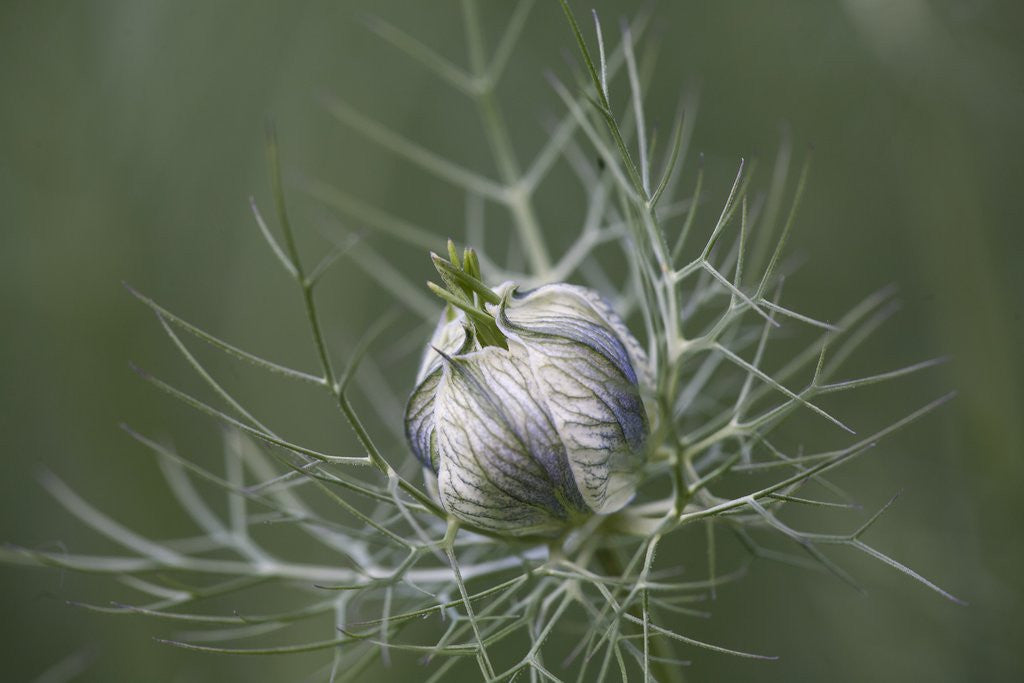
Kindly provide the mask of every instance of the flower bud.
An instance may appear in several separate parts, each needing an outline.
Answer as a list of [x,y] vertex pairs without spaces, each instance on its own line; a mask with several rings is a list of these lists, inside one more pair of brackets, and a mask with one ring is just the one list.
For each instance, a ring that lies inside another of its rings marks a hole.
[[649,384],[647,362],[642,349],[621,320],[594,290],[565,284],[547,285],[520,295],[512,283],[497,288],[499,303],[486,306],[508,347],[479,345],[466,315],[448,306],[428,347],[406,412],[406,433],[414,454],[436,474],[439,502],[453,516],[486,530],[509,535],[550,534],[590,514],[613,512],[626,504],[636,490],[649,425],[639,386]]

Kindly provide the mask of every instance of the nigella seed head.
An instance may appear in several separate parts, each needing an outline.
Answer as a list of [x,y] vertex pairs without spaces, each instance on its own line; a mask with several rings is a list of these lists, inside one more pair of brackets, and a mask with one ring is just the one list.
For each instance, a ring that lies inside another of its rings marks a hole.
[[626,504],[634,493],[644,458],[649,422],[640,390],[648,375],[646,356],[625,325],[595,291],[567,284],[550,284],[522,294],[511,282],[494,290],[499,301],[484,308],[503,338],[504,346],[480,344],[471,315],[447,307],[428,347],[406,414],[406,431],[413,453],[436,475],[439,500],[452,516],[484,529],[510,535],[553,533],[590,513],[611,513]]

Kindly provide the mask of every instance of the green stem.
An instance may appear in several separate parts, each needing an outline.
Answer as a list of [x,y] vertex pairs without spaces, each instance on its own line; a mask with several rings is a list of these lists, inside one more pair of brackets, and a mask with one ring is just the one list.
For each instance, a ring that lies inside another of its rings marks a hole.
[[483,34],[474,0],[464,0],[463,7],[471,66],[474,77],[479,84],[475,97],[488,143],[491,148],[501,179],[505,186],[505,203],[511,213],[533,274],[540,279],[547,279],[552,267],[551,261],[533,205],[530,192],[525,186],[507,127],[495,99],[495,83],[488,75],[483,46]]
[[[650,660],[650,669],[656,680],[671,683],[684,683],[685,679],[679,667],[673,665],[668,661],[660,661],[676,659],[676,655],[671,642],[662,637],[654,637],[649,640],[650,646],[655,656],[659,658]],[[607,547],[600,547],[595,552],[595,557],[604,572],[610,576],[622,576],[625,570],[620,560],[613,550]],[[643,619],[642,610],[635,606],[630,609],[630,614],[639,619]]]

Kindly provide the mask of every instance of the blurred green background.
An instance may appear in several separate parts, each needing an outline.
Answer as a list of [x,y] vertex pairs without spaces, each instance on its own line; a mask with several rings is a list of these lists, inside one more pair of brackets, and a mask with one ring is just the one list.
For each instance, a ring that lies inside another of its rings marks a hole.
[[[817,317],[834,318],[864,294],[895,282],[903,310],[857,358],[854,369],[882,370],[948,352],[954,361],[927,374],[843,404],[844,420],[877,425],[953,388],[958,399],[900,434],[839,478],[871,510],[902,489],[903,495],[869,540],[971,603],[959,608],[880,564],[847,554],[836,554],[871,590],[865,598],[829,577],[767,565],[719,597],[711,620],[694,624],[694,633],[727,645],[779,654],[779,663],[755,663],[693,652],[692,680],[1019,680],[1024,674],[1023,364],[1024,252],[1024,12],[1015,0],[880,0],[661,2],[647,40],[661,45],[648,103],[652,119],[668,121],[681,90],[699,83],[700,111],[691,150],[704,153],[714,177],[726,182],[739,156],[758,157],[766,169],[787,129],[798,157],[813,144],[814,170],[790,252],[807,261],[787,285],[787,304]],[[276,120],[287,171],[332,184],[443,236],[463,234],[464,198],[331,119],[320,102],[328,93],[464,164],[494,172],[471,105],[369,32],[361,17],[375,12],[455,59],[465,60],[457,2],[169,0],[5,0],[0,7],[0,325],[1,542],[85,551],[112,550],[53,503],[35,480],[40,470],[52,470],[117,518],[154,536],[190,533],[149,456],[116,428],[119,420],[176,443],[197,460],[217,467],[218,428],[142,383],[128,368],[129,359],[188,388],[199,386],[145,309],[120,288],[123,279],[184,316],[258,353],[307,369],[314,366],[298,298],[257,236],[246,202],[251,193],[269,210],[262,132],[266,117]],[[319,656],[255,660],[182,653],[151,641],[175,633],[173,625],[99,616],[65,606],[65,599],[110,600],[123,596],[115,584],[47,570],[0,567],[0,650],[4,681],[33,680],[61,661],[88,681],[299,680],[323,661]],[[543,72],[566,73],[565,57],[575,53],[557,5],[541,1],[534,10],[501,94],[523,159],[543,141],[545,118],[562,111]],[[346,429],[327,404],[226,364],[217,365],[261,413],[315,444],[349,443]],[[342,266],[325,283],[328,329],[342,355],[388,300],[359,269]],[[296,191],[294,210],[310,255],[326,244],[317,233],[359,228]],[[418,283],[430,276],[426,255],[374,235],[368,241]],[[484,22],[495,37],[509,14],[506,2],[482,2]],[[400,396],[410,389],[413,362],[395,361],[387,381]],[[597,2],[608,32],[629,7]],[[574,214],[542,201],[542,221],[558,225]],[[850,518],[827,518],[835,531],[853,527]]]

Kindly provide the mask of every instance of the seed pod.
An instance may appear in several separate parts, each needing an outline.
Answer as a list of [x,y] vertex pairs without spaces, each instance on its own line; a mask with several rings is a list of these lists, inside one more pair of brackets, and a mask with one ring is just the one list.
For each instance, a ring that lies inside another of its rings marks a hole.
[[496,289],[501,301],[487,307],[508,347],[478,345],[463,312],[447,308],[428,347],[406,412],[406,433],[414,454],[436,474],[440,502],[451,515],[490,531],[510,535],[551,534],[593,513],[611,513],[627,503],[635,491],[649,427],[640,387],[649,384],[647,361],[638,343],[619,318],[595,291],[566,284],[547,285],[520,295],[512,283]]

